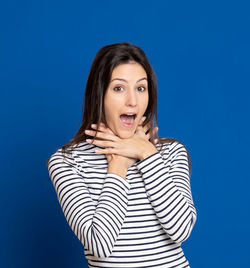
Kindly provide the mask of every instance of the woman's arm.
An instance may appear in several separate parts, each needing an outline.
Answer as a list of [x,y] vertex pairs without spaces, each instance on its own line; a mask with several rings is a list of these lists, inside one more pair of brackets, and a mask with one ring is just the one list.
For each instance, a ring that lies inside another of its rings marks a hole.
[[145,183],[145,188],[149,199],[163,228],[172,240],[178,243],[184,241],[189,237],[196,220],[196,210],[193,203],[191,192],[188,160],[186,148],[182,144],[175,142],[170,147],[166,160],[164,160],[159,152],[158,152],[139,162],[137,166],[141,173]]
[[127,205],[128,201],[127,197],[130,187],[129,183],[119,176],[115,174],[107,174],[103,186],[97,205],[95,205],[90,195],[87,187],[84,181],[84,176],[80,173],[76,167],[76,163],[73,156],[64,159],[61,152],[56,152],[50,159],[48,166],[49,175],[56,191],[58,199],[66,219],[72,230],[84,246],[85,249],[90,251],[94,256],[101,257],[108,257],[111,253],[115,242],[117,238],[124,220],[127,209]]
[[160,153],[149,140],[149,137],[145,134],[145,130],[139,127],[133,137],[126,139],[121,139],[113,134],[107,132],[106,127],[101,127],[100,131],[91,131],[89,134],[98,136],[99,140],[93,140],[94,144],[105,148],[97,150],[99,153],[110,154],[115,154],[140,160],[137,166],[141,173],[145,183],[145,187],[150,201],[155,210],[156,214],[164,229],[171,239],[177,243],[186,240],[189,236],[196,220],[196,211],[192,199],[191,193],[187,151],[183,145],[177,142],[173,143],[169,150],[169,154],[164,161]]

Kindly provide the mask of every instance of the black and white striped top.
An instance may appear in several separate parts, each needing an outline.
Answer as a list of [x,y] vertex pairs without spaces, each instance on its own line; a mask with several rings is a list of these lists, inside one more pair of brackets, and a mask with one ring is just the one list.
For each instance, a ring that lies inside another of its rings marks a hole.
[[51,156],[48,167],[50,177],[56,191],[58,200],[69,225],[84,247],[85,256],[88,260],[89,267],[146,268],[189,267],[189,263],[185,257],[180,244],[189,237],[196,220],[196,210],[193,203],[190,187],[190,181],[187,152],[183,145],[175,141],[164,144],[162,150],[135,164],[128,169],[126,180],[115,174],[107,174],[107,161],[105,155],[101,155],[94,152],[96,146],[83,142],[75,146],[71,155],[67,154],[64,159],[60,148]]

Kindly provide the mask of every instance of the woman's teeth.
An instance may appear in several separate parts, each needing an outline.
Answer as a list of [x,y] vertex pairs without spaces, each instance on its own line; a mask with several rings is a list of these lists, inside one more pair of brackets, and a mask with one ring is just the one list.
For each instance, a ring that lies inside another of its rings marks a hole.
[[124,114],[120,115],[121,122],[126,126],[132,126],[134,122],[136,115],[134,114]]

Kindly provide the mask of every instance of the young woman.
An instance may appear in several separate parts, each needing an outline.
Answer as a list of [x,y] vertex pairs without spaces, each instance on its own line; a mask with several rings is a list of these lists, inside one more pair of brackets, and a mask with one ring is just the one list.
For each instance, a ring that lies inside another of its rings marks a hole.
[[89,267],[142,268],[189,267],[189,262],[185,257],[180,244],[189,237],[196,220],[196,211],[193,203],[190,185],[191,162],[188,151],[182,143],[170,138],[157,138],[156,116],[157,90],[155,75],[144,53],[139,47],[126,43],[117,43],[103,47],[97,54],[92,64],[85,90],[85,101],[82,125],[73,139],[67,144],[58,149],[48,160],[48,168],[50,177],[56,191],[58,199],[68,223],[75,234],[84,246],[85,255],[88,260]]

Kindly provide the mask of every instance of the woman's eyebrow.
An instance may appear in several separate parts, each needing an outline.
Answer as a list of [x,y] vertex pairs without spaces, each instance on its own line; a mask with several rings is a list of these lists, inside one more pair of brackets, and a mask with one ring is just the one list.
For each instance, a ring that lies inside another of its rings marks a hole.
[[[115,78],[110,81],[113,82],[115,80],[122,81],[128,83],[128,81],[124,79],[120,78]],[[147,82],[147,79],[148,78],[144,77],[140,79],[135,83],[141,82],[139,81],[146,80]]]

